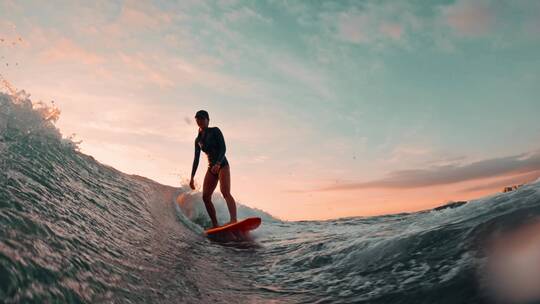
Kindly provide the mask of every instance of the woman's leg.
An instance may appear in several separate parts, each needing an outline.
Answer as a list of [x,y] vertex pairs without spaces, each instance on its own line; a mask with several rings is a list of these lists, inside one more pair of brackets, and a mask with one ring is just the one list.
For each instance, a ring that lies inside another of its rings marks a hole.
[[236,208],[236,204],[234,199],[230,193],[231,182],[230,175],[230,166],[226,165],[225,167],[220,168],[219,174],[219,178],[220,188],[222,194],[227,203],[228,208],[230,215],[231,223],[237,221]]
[[219,227],[218,223],[215,208],[211,200],[212,195],[217,185],[218,181],[218,176],[212,173],[209,168],[206,173],[203,184],[203,195],[202,193],[204,203],[207,211],[211,219],[213,227]]

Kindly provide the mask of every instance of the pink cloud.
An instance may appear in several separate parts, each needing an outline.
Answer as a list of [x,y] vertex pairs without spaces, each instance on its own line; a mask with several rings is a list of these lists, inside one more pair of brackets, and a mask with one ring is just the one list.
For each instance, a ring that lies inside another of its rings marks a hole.
[[338,34],[341,39],[354,43],[366,43],[370,41],[369,33],[367,32],[369,24],[369,20],[368,15],[343,13],[340,18],[338,28],[339,26],[339,32]]
[[462,36],[479,36],[487,34],[492,31],[496,16],[494,11],[488,3],[484,1],[466,1],[460,0],[453,5],[443,8],[443,14],[444,22],[454,30],[458,34]]
[[122,8],[121,13],[119,17],[119,23],[128,26],[133,26],[141,28],[148,28],[152,29],[157,28],[170,23],[172,19],[170,15],[149,6],[142,6],[138,4],[139,2],[128,1]]
[[175,82],[171,79],[167,73],[160,70],[159,67],[153,67],[146,63],[145,58],[147,56],[141,53],[133,55],[129,55],[124,53],[120,53],[119,56],[121,60],[125,65],[127,67],[135,70],[139,72],[150,82],[156,84],[160,87],[171,87],[175,85]]
[[384,23],[380,25],[379,30],[382,34],[395,40],[397,40],[401,39],[403,31],[403,27],[401,25],[397,24],[388,23]]
[[169,26],[173,21],[174,17],[179,18],[184,17],[180,12],[175,15],[171,13],[162,11],[155,7],[150,3],[129,0],[124,3],[118,16],[113,22],[91,30],[93,32],[104,32],[107,36],[120,37],[133,32],[139,33],[141,31],[147,30],[154,31]]
[[60,38],[59,40],[52,43],[52,46],[45,50],[40,53],[39,56],[45,63],[48,63],[60,61],[70,61],[81,62],[85,64],[92,65],[102,63],[105,59],[101,56],[97,54],[87,50],[79,46],[74,42],[66,38]]
[[16,1],[10,0],[3,0],[1,4],[0,3],[0,7],[1,7],[7,10],[6,11],[18,10],[20,11],[22,9],[20,4]]
[[540,170],[540,152],[533,152],[503,157],[480,160],[472,163],[464,164],[441,165],[424,168],[414,169],[400,170],[392,172],[383,178],[364,182],[357,182],[321,187],[318,191],[327,191],[377,188],[398,189],[409,189],[443,185],[447,185],[508,175],[512,175],[535,172]]
[[329,17],[331,23],[337,17],[337,36],[341,40],[357,44],[375,43],[376,44],[390,40],[396,42],[402,40],[406,27],[418,28],[418,20],[413,16],[404,11],[406,9],[399,5],[387,5],[381,6],[371,5],[367,5],[363,10],[352,10],[340,13],[337,16]]
[[160,87],[184,87],[201,86],[220,92],[241,94],[242,93],[249,94],[252,90],[251,85],[244,81],[235,77],[216,71],[208,64],[212,62],[219,66],[219,61],[212,61],[211,57],[205,58],[197,58],[203,61],[199,63],[180,57],[168,57],[163,54],[153,53],[143,53],[129,54],[121,52],[119,56],[120,61],[128,68],[136,72],[133,76],[139,80],[156,84]]
[[505,176],[503,179],[499,178],[492,181],[483,182],[479,182],[473,186],[460,190],[463,192],[471,192],[487,190],[492,191],[499,191],[508,186],[516,185],[524,183],[528,183],[533,181],[540,177],[540,171],[535,171],[523,174],[513,175],[509,177]]

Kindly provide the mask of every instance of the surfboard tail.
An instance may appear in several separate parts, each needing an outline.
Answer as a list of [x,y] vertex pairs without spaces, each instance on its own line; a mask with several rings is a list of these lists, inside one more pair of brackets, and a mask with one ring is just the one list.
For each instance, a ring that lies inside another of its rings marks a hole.
[[250,217],[234,223],[206,230],[205,233],[206,235],[210,235],[218,233],[227,232],[238,231],[242,231],[247,232],[255,229],[259,227],[262,221],[260,217]]

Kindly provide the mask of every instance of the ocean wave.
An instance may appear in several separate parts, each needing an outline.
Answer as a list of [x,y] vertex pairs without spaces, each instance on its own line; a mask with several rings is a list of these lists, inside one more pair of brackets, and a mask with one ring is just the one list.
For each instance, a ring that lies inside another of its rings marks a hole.
[[[537,278],[537,221],[540,215],[540,179],[511,192],[498,194],[472,201],[454,208],[370,217],[356,217],[323,221],[284,222],[263,211],[238,205],[239,217],[260,216],[264,222],[248,245],[214,243],[201,234],[210,223],[200,193],[192,191],[185,185],[169,187],[140,176],[125,174],[78,151],[76,141],[63,137],[54,124],[60,112],[52,107],[35,106],[25,94],[13,95],[0,93],[0,301],[7,303],[31,302],[208,303],[469,303],[515,303],[537,301],[536,285],[526,284],[528,278]],[[223,197],[216,193],[214,200],[220,222],[228,221],[228,212]],[[508,268],[517,256],[528,264]]]

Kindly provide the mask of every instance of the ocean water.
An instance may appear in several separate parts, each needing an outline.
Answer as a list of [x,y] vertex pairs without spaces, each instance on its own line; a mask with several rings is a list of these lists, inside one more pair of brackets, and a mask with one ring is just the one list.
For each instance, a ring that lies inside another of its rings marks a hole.
[[[258,216],[263,218],[263,225],[243,242],[214,242],[202,236],[202,230],[209,225],[200,194],[184,186],[175,188],[159,184],[143,177],[125,174],[78,151],[76,144],[62,136],[53,124],[59,112],[49,107],[34,108],[25,94],[15,96],[0,93],[0,302],[5,303],[537,303],[540,298],[540,225],[540,180],[512,192],[497,194],[476,200],[455,208],[371,217],[356,217],[326,221],[283,222],[260,210],[239,206],[239,217]],[[216,191],[214,199],[221,223],[229,219],[222,196]]]

